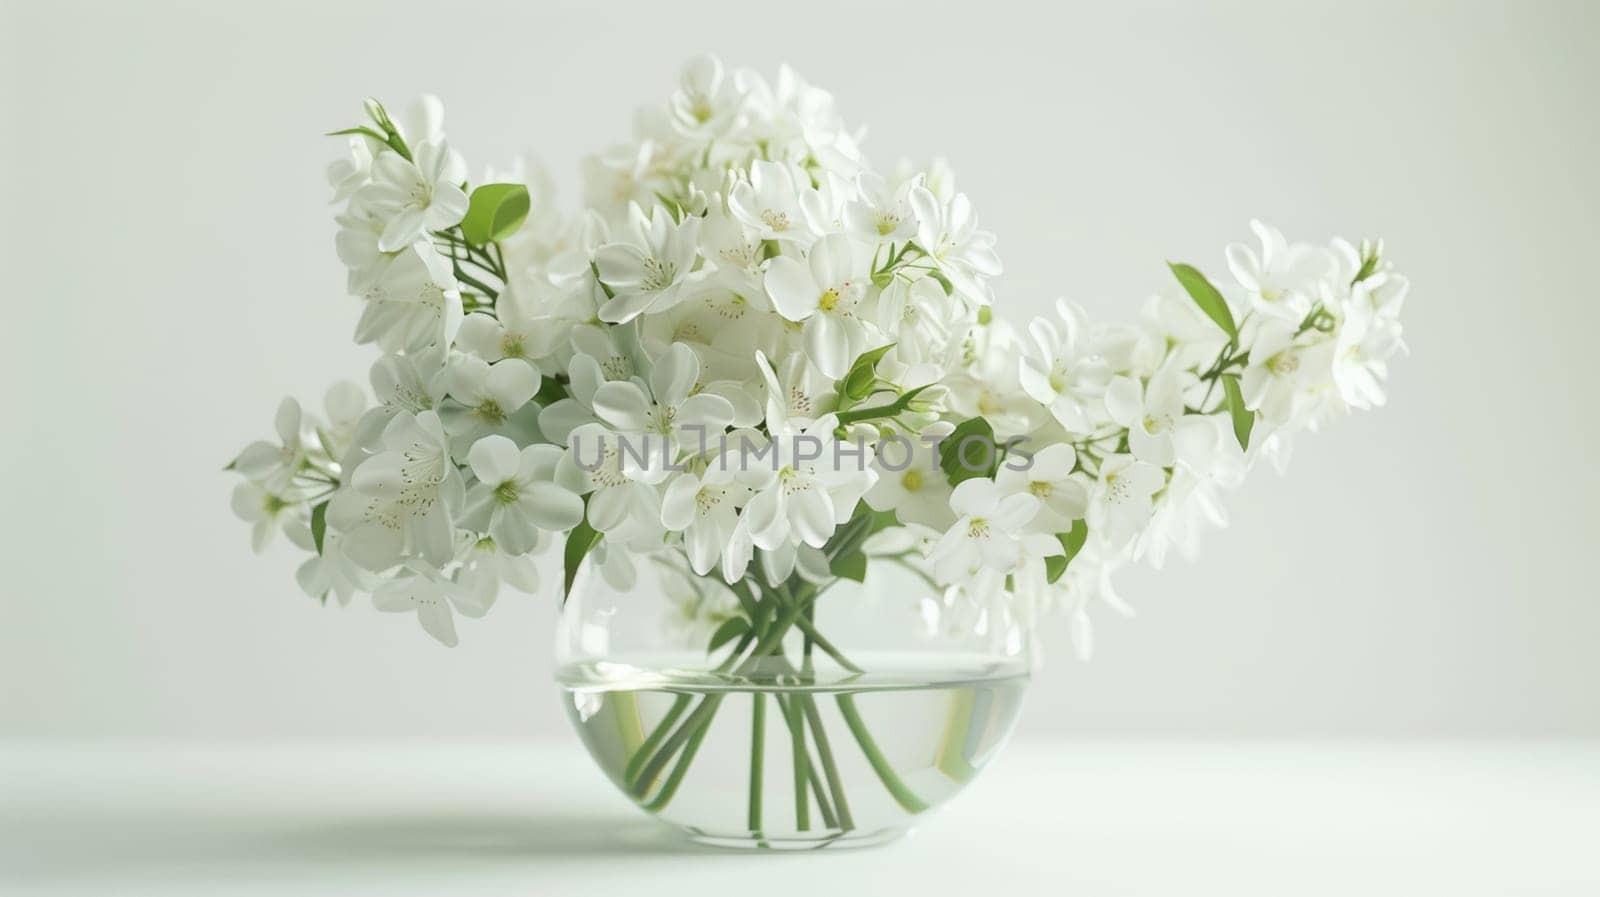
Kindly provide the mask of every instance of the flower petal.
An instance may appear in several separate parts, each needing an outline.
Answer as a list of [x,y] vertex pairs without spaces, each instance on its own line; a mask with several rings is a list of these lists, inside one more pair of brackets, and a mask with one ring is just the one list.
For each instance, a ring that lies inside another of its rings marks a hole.
[[771,260],[764,278],[764,285],[776,309],[785,319],[801,322],[816,312],[822,289],[815,281],[808,267],[789,257],[779,257]]
[[598,416],[622,432],[642,432],[648,427],[650,413],[654,406],[637,385],[626,381],[612,381],[601,385],[596,391],[594,397],[594,410]]
[[468,464],[480,482],[493,486],[497,486],[516,477],[521,463],[520,451],[512,440],[502,435],[489,435],[477,440],[471,447],[467,456]]

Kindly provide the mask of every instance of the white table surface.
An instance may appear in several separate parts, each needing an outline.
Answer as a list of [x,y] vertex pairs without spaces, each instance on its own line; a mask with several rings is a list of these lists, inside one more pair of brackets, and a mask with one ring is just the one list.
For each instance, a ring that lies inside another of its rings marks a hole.
[[717,851],[685,844],[620,798],[574,742],[436,745],[399,742],[214,746],[21,742],[0,743],[0,894],[322,894],[740,895],[969,894],[1332,894],[1347,895],[1600,894],[1600,742],[1399,743],[1018,741],[971,788],[906,840],[877,849],[780,855]]

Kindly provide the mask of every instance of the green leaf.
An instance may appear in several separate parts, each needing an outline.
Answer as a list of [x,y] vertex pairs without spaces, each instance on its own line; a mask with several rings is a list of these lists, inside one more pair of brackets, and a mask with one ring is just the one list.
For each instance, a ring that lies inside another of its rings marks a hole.
[[1080,519],[1074,522],[1070,530],[1065,533],[1059,533],[1056,537],[1063,547],[1063,554],[1045,557],[1047,581],[1053,584],[1063,575],[1071,561],[1081,550],[1087,539],[1088,531],[1086,522]]
[[460,225],[464,237],[473,246],[482,246],[505,239],[516,232],[521,227],[530,211],[531,203],[526,187],[519,184],[486,184],[473,190],[466,214]]
[[570,594],[576,576],[586,555],[600,540],[601,534],[596,531],[585,520],[579,522],[569,535],[564,550],[564,583],[563,596]]
[[1064,574],[1069,562],[1064,556],[1052,555],[1044,558],[1047,583],[1054,583]]
[[1237,338],[1238,334],[1237,326],[1225,300],[1219,291],[1194,267],[1186,264],[1169,262],[1169,267],[1180,283],[1199,308],[1216,323],[1232,338]]
[[859,550],[851,553],[838,556],[830,562],[830,570],[837,577],[853,580],[857,582],[864,582],[867,569],[867,556]]
[[367,127],[362,126],[360,127],[353,127],[329,132],[324,136],[342,136],[361,135],[377,141],[380,143],[387,143],[387,138],[383,135],[378,133]]
[[947,296],[953,295],[953,285],[946,275],[936,269],[928,272],[928,276],[937,281],[940,285]]
[[895,344],[891,343],[861,354],[841,382],[841,391],[852,400],[861,400],[870,396],[877,382],[876,365]]
[[326,531],[326,515],[329,501],[325,500],[312,508],[310,522],[311,533],[316,551],[319,556],[323,553],[324,540]]
[[564,385],[557,379],[550,377],[544,377],[541,381],[541,385],[534,398],[535,402],[542,408],[568,397]]
[[992,476],[999,461],[1000,453],[994,439],[992,427],[984,418],[978,417],[962,422],[940,445],[940,465],[950,484],[954,485],[971,478]]
[[707,650],[707,654],[712,652],[749,631],[749,624],[743,617],[734,617],[723,622],[714,632],[711,638]]
[[1246,408],[1237,375],[1223,375],[1222,380],[1225,393],[1227,407],[1232,420],[1232,426],[1241,449],[1247,449],[1256,413]]

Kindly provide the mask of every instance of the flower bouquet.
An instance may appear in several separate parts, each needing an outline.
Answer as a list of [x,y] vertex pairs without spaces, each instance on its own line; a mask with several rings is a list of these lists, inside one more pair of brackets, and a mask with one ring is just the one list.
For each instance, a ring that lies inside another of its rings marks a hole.
[[354,339],[376,347],[371,399],[349,382],[330,388],[321,418],[285,399],[276,417],[277,441],[250,444],[229,467],[243,476],[232,499],[259,549],[277,529],[309,553],[296,578],[319,601],[368,591],[379,611],[411,613],[439,643],[457,644],[456,618],[486,615],[504,585],[563,598],[559,678],[576,726],[604,771],[638,804],[713,843],[779,847],[865,842],[894,835],[967,783],[1003,740],[1019,709],[1031,635],[1046,615],[1064,616],[1079,653],[1089,654],[1094,606],[1123,607],[1110,584],[1119,566],[1193,551],[1203,529],[1225,522],[1220,496],[1262,458],[1282,466],[1294,438],[1354,409],[1383,404],[1387,359],[1403,346],[1398,317],[1407,287],[1373,243],[1306,246],[1254,222],[1254,243],[1227,247],[1224,280],[1172,263],[1173,290],[1148,300],[1138,323],[1096,324],[1067,300],[1019,330],[992,314],[995,242],[943,163],[872,169],[826,93],[782,68],[774,82],[705,57],[689,63],[669,99],[639,117],[639,140],[586,160],[584,209],[563,217],[535,166],[472,177],[444,133],[440,102],[424,96],[400,116],[369,100],[364,123],[341,131],[350,153],[331,167],[339,254],[362,312]]

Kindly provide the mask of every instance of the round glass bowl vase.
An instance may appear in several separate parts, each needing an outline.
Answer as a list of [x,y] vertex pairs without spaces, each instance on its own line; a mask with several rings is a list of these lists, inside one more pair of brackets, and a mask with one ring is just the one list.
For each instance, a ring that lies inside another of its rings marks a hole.
[[587,559],[573,584],[558,627],[557,676],[568,713],[589,752],[615,785],[644,810],[705,844],[760,849],[804,849],[875,844],[897,838],[968,785],[999,751],[1018,717],[1029,673],[1028,641],[1002,600],[947,599],[933,583],[919,556],[900,553],[872,555],[861,578],[791,574],[774,586],[753,566],[746,579],[730,586],[715,574],[697,577],[680,557],[658,555],[634,568],[625,558]]

